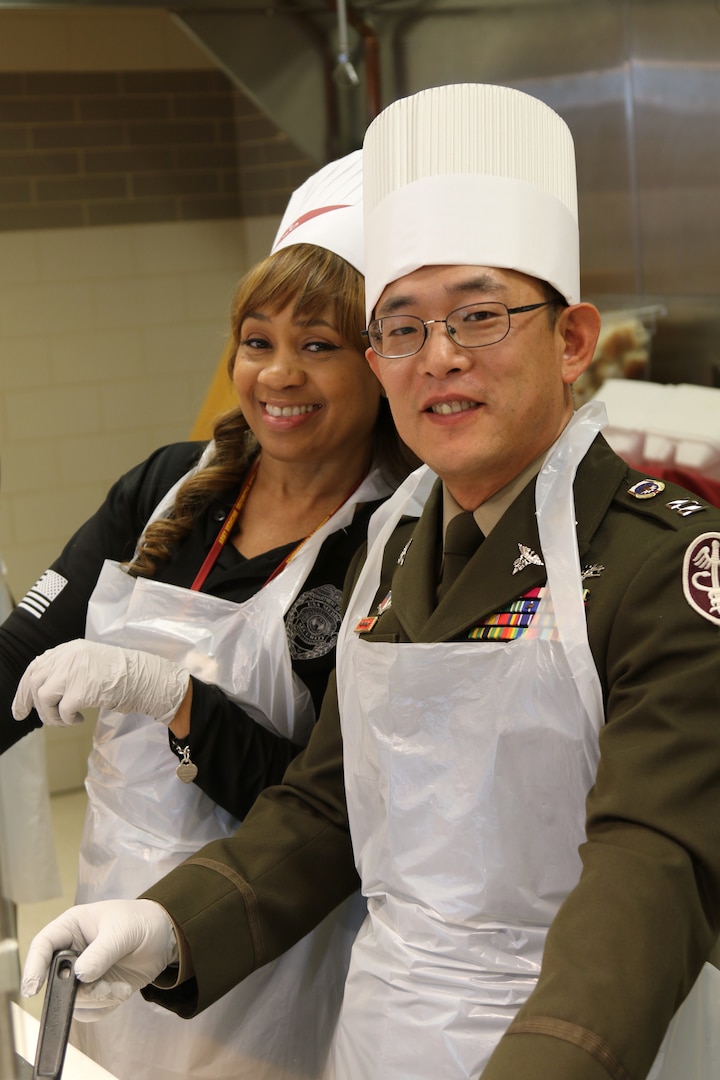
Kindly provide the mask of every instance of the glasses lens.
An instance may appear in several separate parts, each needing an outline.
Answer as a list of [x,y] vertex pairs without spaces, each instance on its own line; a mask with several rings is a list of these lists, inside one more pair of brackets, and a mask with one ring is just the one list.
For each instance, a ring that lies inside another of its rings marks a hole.
[[399,358],[412,355],[421,349],[425,338],[425,331],[423,321],[416,317],[399,315],[387,317],[371,322],[368,328],[368,336],[373,349],[381,356],[385,358]]
[[493,344],[505,337],[509,329],[510,321],[507,308],[502,303],[481,303],[458,309],[450,313],[446,320],[448,331],[456,343],[462,347],[473,348]]

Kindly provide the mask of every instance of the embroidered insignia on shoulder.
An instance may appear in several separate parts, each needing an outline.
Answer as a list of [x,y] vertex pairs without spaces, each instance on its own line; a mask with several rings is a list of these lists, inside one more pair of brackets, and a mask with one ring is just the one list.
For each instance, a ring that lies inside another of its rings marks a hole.
[[520,554],[513,564],[513,575],[518,573],[530,565],[535,565],[544,566],[543,560],[530,548],[518,542],[518,547]]
[[650,478],[647,478],[636,483],[628,489],[628,494],[637,499],[648,499],[654,497],[665,489],[664,482]]
[[589,578],[599,577],[601,573],[605,571],[606,567],[600,564],[592,564],[584,567],[581,572],[581,580],[584,581]]
[[360,619],[353,629],[355,633],[366,633],[372,630],[372,629],[378,621],[376,616],[370,616]]
[[682,572],[683,591],[688,604],[704,618],[720,626],[720,533],[713,532],[700,535],[691,542],[685,553]]
[[667,508],[673,510],[682,516],[686,517],[708,508],[697,501],[688,499],[679,499],[670,501],[666,504]]

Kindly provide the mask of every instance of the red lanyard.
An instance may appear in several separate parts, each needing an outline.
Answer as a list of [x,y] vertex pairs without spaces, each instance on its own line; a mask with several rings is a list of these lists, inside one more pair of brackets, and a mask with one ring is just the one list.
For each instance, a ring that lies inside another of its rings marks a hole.
[[190,588],[194,591],[199,591],[201,588],[227,540],[230,535],[255,480],[259,463],[259,454],[251,469],[234,504],[222,525],[218,534],[211,548]]
[[[260,458],[259,454],[233,506],[223,524],[190,589],[195,591],[199,591],[231,533],[256,477]],[[268,584],[279,575],[307,542],[351,497],[359,487],[365,477],[363,476],[351,489],[347,494],[325,517],[321,522],[288,553],[265,581],[263,587]]]

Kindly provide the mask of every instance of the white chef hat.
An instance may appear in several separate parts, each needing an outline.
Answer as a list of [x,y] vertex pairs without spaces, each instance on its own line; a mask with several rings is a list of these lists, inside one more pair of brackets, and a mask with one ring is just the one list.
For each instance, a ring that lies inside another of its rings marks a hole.
[[306,243],[325,248],[339,255],[362,273],[364,269],[364,254],[362,208],[362,152],[357,150],[323,167],[309,178],[292,194],[271,249],[271,253],[294,244]]
[[517,270],[550,283],[572,304],[579,300],[579,244],[575,163],[572,138],[566,123],[543,102],[517,90],[497,85],[459,84],[431,88],[389,105],[369,126],[363,146],[366,261],[365,282],[368,319],[387,284],[425,265],[478,265]]

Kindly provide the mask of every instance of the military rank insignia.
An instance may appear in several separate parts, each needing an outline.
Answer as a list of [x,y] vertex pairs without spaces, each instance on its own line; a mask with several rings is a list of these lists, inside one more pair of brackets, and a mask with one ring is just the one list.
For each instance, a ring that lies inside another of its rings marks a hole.
[[666,504],[668,508],[674,511],[684,518],[707,509],[703,504],[691,499],[679,499],[670,501]]

